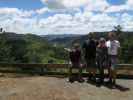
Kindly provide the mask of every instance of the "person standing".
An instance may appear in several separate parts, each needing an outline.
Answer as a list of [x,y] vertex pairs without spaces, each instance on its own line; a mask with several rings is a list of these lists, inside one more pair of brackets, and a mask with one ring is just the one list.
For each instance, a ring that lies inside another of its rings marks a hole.
[[100,76],[100,86],[104,81],[104,69],[108,67],[108,49],[106,45],[106,40],[104,38],[100,38],[99,43],[96,50],[96,58],[97,66],[99,70]]
[[109,62],[110,69],[109,72],[110,76],[109,74],[110,77],[109,78],[111,79],[109,80],[112,85],[115,86],[116,82],[116,65],[118,62],[118,55],[120,46],[120,42],[116,39],[116,34],[113,32],[109,32],[108,35],[109,39],[106,43],[107,48],[108,48]]
[[95,78],[96,74],[96,43],[94,39],[94,34],[93,33],[89,33],[87,41],[86,39],[82,46],[83,50],[84,57],[86,64],[87,70],[89,73],[88,81],[89,80],[97,81],[96,80],[96,76]]
[[72,82],[74,81],[72,75],[72,69],[74,68],[78,69],[79,73],[78,71],[78,77],[77,75],[76,79],[77,77],[79,82],[83,82],[82,75],[82,70],[81,57],[81,52],[80,45],[78,43],[74,43],[72,50],[69,50],[69,57],[71,62],[71,66],[69,72],[69,81]]

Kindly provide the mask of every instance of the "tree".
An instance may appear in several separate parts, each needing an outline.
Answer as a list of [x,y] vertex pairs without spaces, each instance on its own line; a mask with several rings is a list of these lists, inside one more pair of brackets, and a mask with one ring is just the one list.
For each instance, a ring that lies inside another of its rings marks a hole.
[[14,57],[11,56],[11,51],[12,53],[11,47],[7,42],[6,38],[4,38],[0,37],[0,62],[4,63],[8,63],[6,62],[10,63],[14,62]]
[[122,28],[121,25],[116,25],[118,26],[114,26],[114,31],[115,31],[117,36],[119,37],[122,32]]
[[3,28],[0,28],[0,32],[3,32]]

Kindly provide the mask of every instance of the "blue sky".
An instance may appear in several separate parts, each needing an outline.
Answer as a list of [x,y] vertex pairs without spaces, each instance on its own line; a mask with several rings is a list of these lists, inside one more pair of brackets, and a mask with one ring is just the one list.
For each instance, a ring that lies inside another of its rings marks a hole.
[[21,8],[27,10],[33,9],[37,9],[42,7],[45,5],[43,4],[42,4],[40,0],[0,0],[0,7],[9,7],[13,8],[11,7],[16,8]]
[[107,0],[107,2],[109,2],[111,4],[116,5],[120,5],[126,3],[127,0]]
[[[44,5],[40,0],[0,0],[0,7],[7,7],[20,8],[28,10],[31,9],[35,9],[44,7],[45,3]],[[116,5],[124,4],[127,0],[107,0],[107,2],[111,4]]]
[[75,34],[85,34],[92,31],[108,31],[113,29],[113,26],[115,26],[119,24],[123,27],[123,30],[133,31],[133,7],[132,9],[133,4],[133,0],[0,0],[0,18],[1,24],[0,22],[0,27],[3,27],[6,31],[10,31],[20,33],[24,33],[45,34],[62,34],[66,33]]

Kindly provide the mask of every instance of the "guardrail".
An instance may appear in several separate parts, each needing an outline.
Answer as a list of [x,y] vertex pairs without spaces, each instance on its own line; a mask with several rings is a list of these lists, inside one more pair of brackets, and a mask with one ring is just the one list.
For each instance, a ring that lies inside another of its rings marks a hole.
[[[68,75],[68,72],[70,64],[29,64],[23,63],[17,64],[1,63],[0,64],[0,72],[5,73],[30,73],[43,75],[47,74],[58,75]],[[132,71],[133,74],[133,64],[117,64],[117,68],[118,72],[120,70]],[[57,70],[61,70],[62,71],[57,71]],[[82,74],[86,74],[88,73],[84,73]],[[65,72],[64,70],[65,68]],[[51,71],[52,70],[54,71]]]
[[[67,68],[71,65],[69,64],[38,64],[34,63],[36,64],[32,63],[31,64],[29,63],[18,63],[20,64],[12,63],[0,63],[0,68],[3,67],[15,67],[13,68],[18,67],[16,68],[21,67],[19,68],[28,67],[26,68],[33,67],[31,68],[35,67],[39,67],[38,68],[40,67],[49,68]],[[133,70],[133,64],[117,64],[117,68],[123,68],[121,69],[126,68],[132,68]]]

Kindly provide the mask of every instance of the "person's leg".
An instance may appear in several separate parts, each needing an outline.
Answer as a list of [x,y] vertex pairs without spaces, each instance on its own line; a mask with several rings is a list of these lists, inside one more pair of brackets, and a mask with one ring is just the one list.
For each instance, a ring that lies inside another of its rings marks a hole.
[[92,61],[90,63],[91,67],[92,79],[94,81],[96,81],[96,68],[95,59],[91,59],[90,61]]
[[97,82],[97,86],[101,86],[103,84],[104,80],[104,70],[101,64],[101,62],[96,63],[98,64],[97,69],[98,67],[99,74],[98,81],[95,82]]
[[116,83],[116,72],[115,68],[112,72],[112,84],[115,85]]
[[104,81],[104,69],[101,65],[100,67],[100,83],[102,84]]
[[108,63],[108,73],[109,79],[109,83],[112,84],[112,73],[113,75],[112,70],[112,58],[113,57],[109,56]]
[[115,68],[114,70],[111,66],[110,71],[110,78],[109,82],[112,88],[115,88],[116,82],[116,73]]
[[79,70],[78,75],[79,82],[83,82],[84,81],[82,77],[82,68],[80,66]]
[[108,70],[109,76],[109,83],[112,84],[112,78],[113,72],[111,68],[111,66]]
[[117,58],[115,55],[113,58],[112,71],[112,82],[114,86],[116,83],[116,70]]
[[98,59],[97,62],[97,66],[99,73],[99,81],[101,84],[102,78],[102,72],[101,63],[101,59]]
[[72,65],[69,69],[69,81],[72,82],[73,82],[72,71]]
[[88,80],[90,80],[92,76],[90,66],[90,60],[88,59],[86,59],[86,69],[88,70],[86,70],[88,73]]
[[79,71],[79,77],[82,78],[82,68],[80,66]]

